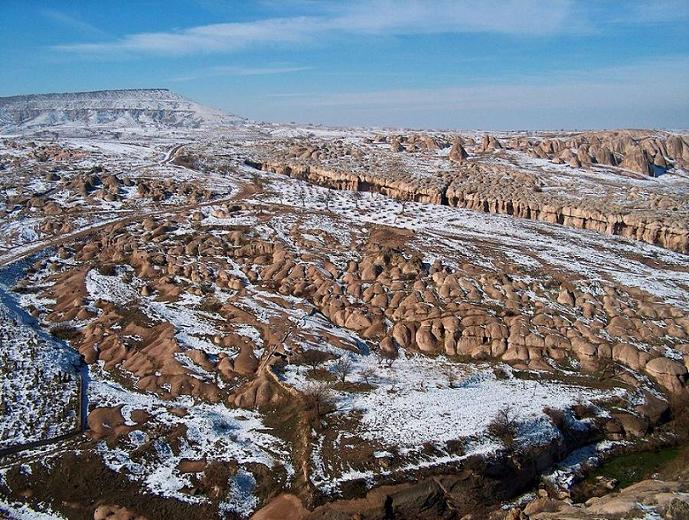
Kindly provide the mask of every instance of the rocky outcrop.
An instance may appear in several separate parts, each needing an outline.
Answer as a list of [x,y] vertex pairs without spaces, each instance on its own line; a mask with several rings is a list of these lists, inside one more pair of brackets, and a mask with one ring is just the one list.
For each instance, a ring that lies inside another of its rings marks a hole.
[[689,226],[681,221],[665,222],[630,213],[613,213],[600,209],[555,204],[547,197],[540,197],[537,192],[525,193],[516,193],[511,197],[501,196],[499,190],[476,191],[475,186],[468,185],[464,179],[452,180],[441,178],[426,179],[424,184],[402,179],[391,179],[375,175],[336,171],[310,165],[247,161],[250,165],[264,170],[287,175],[331,188],[358,191],[373,191],[398,199],[437,204],[444,204],[489,213],[506,215],[564,225],[578,229],[586,229],[645,242],[679,252],[689,253]]
[[93,520],[147,520],[147,517],[139,514],[134,511],[123,506],[103,504],[97,507],[94,512]]
[[689,253],[689,227],[678,222],[667,224],[631,214],[607,213],[603,211],[571,206],[552,205],[538,199],[510,198],[503,198],[496,195],[482,195],[481,193],[464,191],[463,187],[450,184],[445,195],[449,205],[489,213],[502,214],[563,225],[579,229],[586,229],[608,234],[638,240],[683,253]]
[[605,131],[601,132],[585,132],[563,137],[546,137],[539,140],[524,138],[515,138],[510,141],[510,148],[527,152],[536,157],[562,164],[569,164],[574,167],[616,166],[645,175],[654,175],[655,171],[650,165],[657,165],[662,171],[675,166],[686,169],[689,165],[689,142],[686,136],[661,134],[642,131]]
[[369,192],[374,192],[400,199],[426,203],[443,204],[445,190],[448,184],[443,178],[429,179],[423,179],[423,182],[415,182],[402,175],[394,179],[384,179],[373,174],[359,174],[343,171],[335,171],[314,166],[295,164],[286,165],[281,163],[258,162],[249,160],[246,164],[265,170],[290,176],[334,189]]
[[448,157],[453,162],[461,164],[468,158],[468,154],[462,145],[460,141],[455,141],[450,150]]
[[498,139],[491,135],[484,135],[481,141],[480,150],[482,152],[489,152],[499,150],[503,148],[502,144]]
[[581,520],[604,518],[633,518],[641,515],[678,520],[689,517],[689,486],[686,482],[676,481],[645,480],[626,487],[618,492],[610,493],[600,497],[595,497],[583,504],[576,504],[568,500],[555,499],[544,496],[537,498],[531,502],[521,511],[514,509],[508,513],[505,519],[520,518],[519,513],[527,515],[529,519],[538,520],[562,519]]
[[642,149],[635,149],[626,154],[620,166],[624,168],[641,173],[649,175],[654,174],[646,154]]

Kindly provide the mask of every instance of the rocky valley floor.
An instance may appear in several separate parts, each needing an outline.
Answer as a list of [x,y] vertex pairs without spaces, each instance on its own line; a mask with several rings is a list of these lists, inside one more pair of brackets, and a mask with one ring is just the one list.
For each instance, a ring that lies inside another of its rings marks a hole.
[[[689,140],[686,135],[642,131],[547,134],[499,134],[349,130],[292,127],[237,121],[211,129],[55,131],[3,137],[0,143],[0,373],[0,514],[12,518],[255,518],[260,519],[429,518],[680,518],[688,503],[685,447],[689,348]],[[612,479],[585,480],[595,466],[620,452],[658,450],[680,445],[672,463],[641,473],[619,494]]]

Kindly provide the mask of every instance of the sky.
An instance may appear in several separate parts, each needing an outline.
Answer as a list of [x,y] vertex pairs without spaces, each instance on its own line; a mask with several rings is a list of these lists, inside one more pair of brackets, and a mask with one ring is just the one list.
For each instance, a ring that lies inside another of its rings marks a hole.
[[689,0],[259,0],[0,0],[0,97],[19,94],[129,88],[168,88],[203,104],[257,120],[351,126],[482,129],[689,128]]

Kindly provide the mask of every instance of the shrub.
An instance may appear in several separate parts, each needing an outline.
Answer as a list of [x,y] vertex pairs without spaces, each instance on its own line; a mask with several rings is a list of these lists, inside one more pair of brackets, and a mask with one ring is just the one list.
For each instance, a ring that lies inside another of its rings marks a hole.
[[465,454],[465,445],[463,440],[459,439],[455,439],[447,441],[446,446],[447,451],[452,454],[461,455]]
[[107,263],[99,265],[97,269],[100,274],[104,276],[115,276],[117,273],[115,264],[111,263]]
[[302,352],[296,357],[295,362],[299,364],[304,364],[309,366],[315,369],[319,365],[333,357],[331,354],[315,349],[310,349]]
[[397,352],[388,351],[380,349],[375,350],[375,354],[378,360],[379,365],[385,365],[386,367],[391,368],[398,356]]
[[80,333],[78,329],[68,324],[58,324],[50,329],[50,333],[55,337],[62,340],[69,341],[74,339],[78,337]]
[[517,422],[512,411],[511,407],[507,406],[498,411],[497,416],[488,424],[488,433],[492,436],[502,441],[506,447],[511,448],[514,444],[517,433]]
[[506,380],[511,379],[511,374],[509,370],[504,367],[500,366],[496,366],[493,370],[494,374],[498,380]]

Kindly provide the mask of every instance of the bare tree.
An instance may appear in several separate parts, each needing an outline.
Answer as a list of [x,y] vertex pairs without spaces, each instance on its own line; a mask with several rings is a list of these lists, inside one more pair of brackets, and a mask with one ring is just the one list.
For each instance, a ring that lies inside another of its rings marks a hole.
[[368,367],[366,368],[360,372],[360,374],[366,384],[370,384],[370,381],[374,379],[376,375],[376,370],[372,367]]
[[405,216],[408,205],[412,200],[413,196],[412,194],[405,194],[400,200],[402,205],[400,214],[401,216]]
[[333,370],[343,384],[346,380],[346,377],[352,372],[354,367],[352,361],[348,357],[342,356],[333,364]]
[[302,208],[305,208],[306,198],[306,190],[303,188],[299,188],[297,192],[297,195],[301,203]]
[[359,204],[363,197],[362,192],[355,190],[352,194],[352,198],[354,199],[355,207],[358,211],[359,208]]
[[334,195],[333,194],[333,190],[332,190],[328,188],[321,196],[319,201],[324,204],[326,210],[330,211],[330,205],[333,200]]
[[314,412],[317,417],[321,417],[333,411],[335,407],[335,403],[332,393],[326,384],[313,384],[304,389],[303,394],[305,403],[307,410]]

